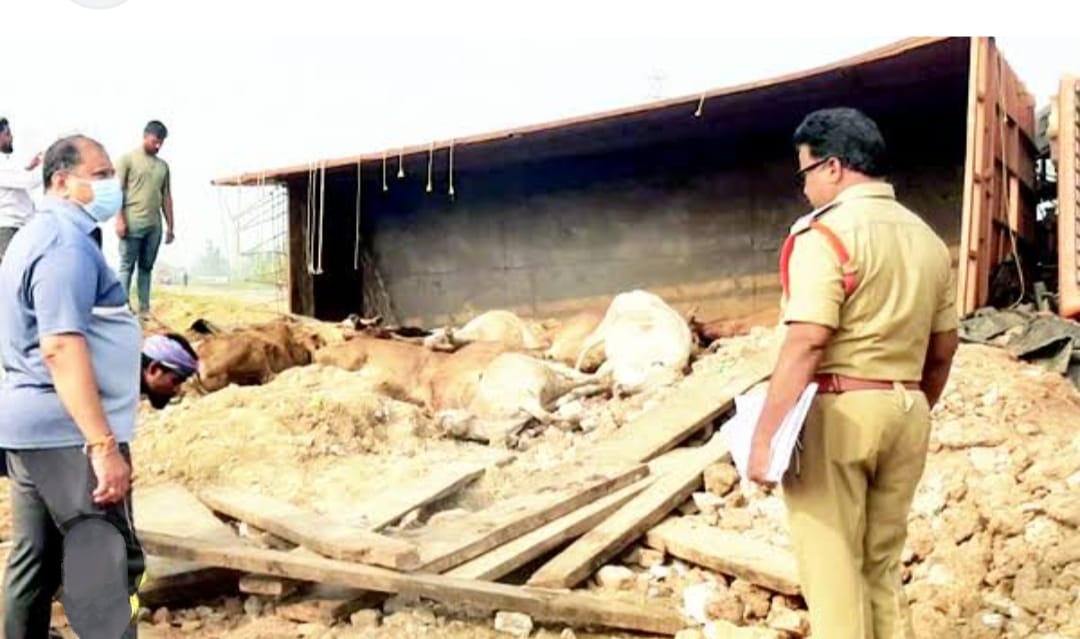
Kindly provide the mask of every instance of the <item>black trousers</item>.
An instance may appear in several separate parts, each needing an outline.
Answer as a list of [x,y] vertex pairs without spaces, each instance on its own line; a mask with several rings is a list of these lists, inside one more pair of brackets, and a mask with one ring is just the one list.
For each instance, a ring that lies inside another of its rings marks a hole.
[[[134,639],[137,632],[128,600],[135,593],[145,567],[144,555],[135,535],[131,499],[104,507],[94,504],[91,494],[97,483],[88,459],[80,447],[55,449],[7,451],[6,456],[11,491],[13,518],[13,541],[4,581],[5,610],[4,639],[48,639],[52,599],[63,585],[63,603],[73,628],[82,639]],[[121,452],[130,461],[129,449],[122,445]]]
[[19,228],[9,227],[0,227],[0,260],[2,260],[4,254],[5,254],[9,244],[17,232]]

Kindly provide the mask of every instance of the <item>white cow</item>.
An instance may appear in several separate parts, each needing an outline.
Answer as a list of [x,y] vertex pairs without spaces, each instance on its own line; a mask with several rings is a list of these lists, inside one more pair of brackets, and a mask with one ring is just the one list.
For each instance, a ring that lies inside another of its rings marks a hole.
[[447,343],[455,347],[474,342],[499,342],[515,348],[521,348],[527,350],[536,350],[544,346],[527,323],[511,311],[501,310],[492,310],[480,314],[458,329],[447,328],[437,329],[425,340],[425,345],[434,348]]
[[600,324],[586,339],[575,368],[580,369],[587,356],[593,349],[603,346],[606,360],[598,372],[599,377],[610,373],[616,394],[630,394],[653,387],[672,383],[680,379],[689,363],[693,345],[692,335],[686,319],[654,294],[639,289],[617,295],[613,300]]

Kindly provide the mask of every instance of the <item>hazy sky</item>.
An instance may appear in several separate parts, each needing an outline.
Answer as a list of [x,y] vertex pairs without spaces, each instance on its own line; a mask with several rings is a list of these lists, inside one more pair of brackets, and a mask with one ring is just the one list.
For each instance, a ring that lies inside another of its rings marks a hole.
[[[172,166],[179,241],[161,253],[165,261],[181,265],[209,239],[219,243],[232,235],[229,211],[236,211],[236,189],[210,187],[213,177],[463,135],[637,103],[659,94],[669,97],[776,75],[829,62],[899,39],[902,34],[750,37],[710,36],[690,12],[683,23],[668,21],[652,35],[646,29],[600,29],[594,34],[577,27],[568,36],[497,29],[462,31],[427,23],[421,28],[380,29],[357,12],[343,18],[325,1],[291,2],[294,13],[301,7],[305,28],[290,29],[288,12],[269,24],[254,10],[274,3],[136,0],[106,11],[89,11],[64,0],[6,0],[5,7],[20,6],[23,12],[5,15],[0,113],[12,120],[17,154],[31,155],[63,133],[79,131],[101,139],[114,157],[138,144],[144,122],[154,117],[167,123],[171,134],[161,154]],[[1002,37],[997,40],[1010,62],[1042,104],[1054,92],[1062,71],[1080,72],[1080,46],[1076,38]],[[209,19],[229,3],[233,22]],[[350,34],[345,18],[363,26],[363,35]],[[34,31],[44,23],[60,26],[49,31]],[[235,13],[244,7],[252,9],[249,19]],[[183,16],[168,14],[179,6],[187,8]]]

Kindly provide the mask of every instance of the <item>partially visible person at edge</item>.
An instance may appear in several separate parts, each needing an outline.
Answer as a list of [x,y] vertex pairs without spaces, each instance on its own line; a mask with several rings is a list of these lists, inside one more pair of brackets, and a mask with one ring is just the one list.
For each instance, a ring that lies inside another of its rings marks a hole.
[[37,169],[41,161],[41,154],[36,155],[24,166],[14,160],[14,138],[8,119],[0,116],[0,260],[2,260],[9,244],[16,233],[26,222],[34,211],[34,204],[30,193],[42,185],[41,174]]
[[109,156],[99,143],[81,135],[55,141],[43,159],[43,177],[47,190],[42,206],[14,238],[0,269],[0,351],[8,374],[0,390],[0,447],[6,450],[13,514],[13,541],[5,576],[5,639],[40,639],[48,636],[52,598],[61,586],[67,617],[79,637],[130,638],[137,634],[132,619],[133,598],[144,568],[144,557],[132,526],[130,449],[139,399],[141,328],[127,305],[127,296],[90,234],[95,225],[109,221],[120,208],[122,197]]
[[942,394],[957,346],[957,315],[949,252],[944,242],[920,217],[896,201],[893,187],[883,179],[885,142],[875,122],[857,110],[838,107],[809,113],[793,135],[803,193],[816,210],[793,225],[782,319],[786,331],[753,440],[749,474],[752,480],[766,486],[772,436],[807,384],[816,380],[820,391],[804,426],[801,459],[784,475],[783,488],[803,595],[808,603],[813,634],[833,639],[892,639],[915,637],[901,584],[900,561],[912,499],[924,469],[930,426],[930,411]]
[[148,123],[144,128],[142,145],[119,159],[116,166],[117,177],[123,192],[123,206],[116,220],[116,231],[120,241],[120,281],[126,294],[130,293],[132,275],[137,271],[138,313],[144,317],[150,312],[150,301],[152,274],[162,240],[167,244],[173,242],[175,229],[171,185],[170,168],[166,162],[157,156],[167,136],[166,126],[157,120]]
[[183,336],[173,333],[148,336],[144,341],[142,349],[142,364],[141,391],[155,409],[162,409],[177,395],[185,381],[198,372],[198,356],[192,346]]

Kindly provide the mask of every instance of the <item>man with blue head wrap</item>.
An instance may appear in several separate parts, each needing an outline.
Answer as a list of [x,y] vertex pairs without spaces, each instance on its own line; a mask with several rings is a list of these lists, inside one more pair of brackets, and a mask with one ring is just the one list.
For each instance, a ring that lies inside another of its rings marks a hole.
[[192,346],[183,336],[174,333],[151,335],[144,340],[142,350],[142,368],[141,391],[148,399],[154,408],[162,409],[176,396],[185,381],[198,372],[198,357]]

